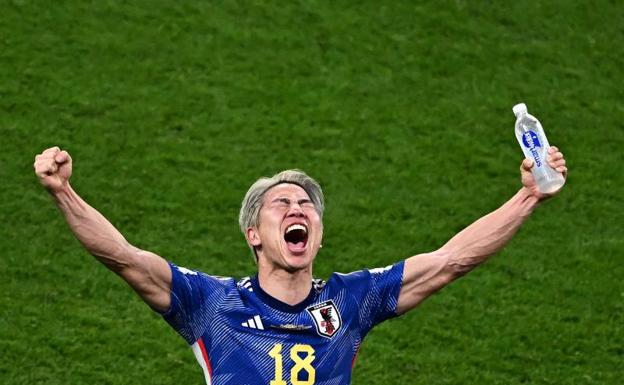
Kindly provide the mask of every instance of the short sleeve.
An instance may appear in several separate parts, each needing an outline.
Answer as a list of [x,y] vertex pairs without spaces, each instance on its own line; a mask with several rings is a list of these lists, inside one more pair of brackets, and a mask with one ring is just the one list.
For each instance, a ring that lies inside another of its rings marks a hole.
[[210,276],[201,272],[188,269],[169,263],[172,274],[171,301],[170,307],[162,316],[189,344],[193,344],[206,330],[221,301],[225,296],[229,288],[233,283],[233,279]]
[[356,302],[355,306],[358,308],[359,327],[362,337],[376,325],[386,320],[398,316],[396,312],[400,290],[402,285],[404,262],[402,261],[395,264],[382,268],[369,269],[356,272],[343,276],[344,282],[349,286],[347,289],[351,294],[352,299]]

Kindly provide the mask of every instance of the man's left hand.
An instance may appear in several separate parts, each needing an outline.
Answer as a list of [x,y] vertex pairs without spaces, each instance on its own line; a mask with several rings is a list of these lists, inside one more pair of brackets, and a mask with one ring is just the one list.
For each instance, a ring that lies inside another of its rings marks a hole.
[[[548,198],[557,194],[561,189],[561,188],[551,193],[546,194],[539,191],[531,170],[534,164],[534,161],[530,159],[524,159],[520,167],[521,177],[523,186],[530,190],[534,196],[541,200]],[[557,147],[551,146],[548,150],[547,163],[552,168],[563,175],[565,180],[567,177],[567,171],[566,162],[564,156]]]

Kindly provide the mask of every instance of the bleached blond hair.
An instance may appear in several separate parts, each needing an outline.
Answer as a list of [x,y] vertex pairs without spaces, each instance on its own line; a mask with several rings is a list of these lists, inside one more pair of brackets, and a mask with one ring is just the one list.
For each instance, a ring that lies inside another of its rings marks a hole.
[[[273,187],[280,184],[288,183],[300,186],[308,195],[321,219],[322,219],[324,208],[324,198],[322,190],[318,182],[300,170],[294,169],[283,171],[269,178],[263,177],[254,182],[248,190],[243,199],[239,215],[239,226],[244,235],[249,227],[259,227],[260,212],[266,192]],[[257,260],[256,250],[252,247],[254,254]]]

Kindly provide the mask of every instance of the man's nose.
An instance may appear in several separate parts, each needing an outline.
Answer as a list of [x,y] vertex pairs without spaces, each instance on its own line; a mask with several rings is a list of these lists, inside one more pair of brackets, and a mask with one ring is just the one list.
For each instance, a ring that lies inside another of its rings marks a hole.
[[294,202],[289,206],[289,211],[287,216],[292,217],[290,216],[298,217],[302,217],[305,215],[301,206],[298,202]]

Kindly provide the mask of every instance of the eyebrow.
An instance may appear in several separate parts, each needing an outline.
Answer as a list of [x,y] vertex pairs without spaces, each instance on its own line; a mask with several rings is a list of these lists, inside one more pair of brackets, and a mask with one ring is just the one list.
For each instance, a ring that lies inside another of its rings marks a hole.
[[[271,201],[271,203],[288,201],[286,202],[290,203],[291,201],[291,199],[286,197],[277,197]],[[311,199],[307,198],[302,198],[297,200],[297,203],[301,205],[301,204],[306,203],[313,203]]]

